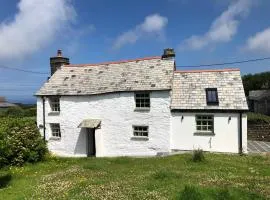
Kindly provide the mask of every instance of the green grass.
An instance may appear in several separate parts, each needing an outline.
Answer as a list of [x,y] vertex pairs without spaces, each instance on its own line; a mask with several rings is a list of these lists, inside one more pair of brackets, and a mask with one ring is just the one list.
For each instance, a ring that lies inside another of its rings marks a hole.
[[46,161],[35,164],[28,164],[23,167],[12,167],[0,170],[0,199],[186,199],[190,200],[201,199],[266,199],[270,198],[270,156],[244,156],[234,155],[212,154],[209,153],[205,155],[205,161],[201,162],[193,162],[191,154],[178,155],[166,157],[143,158],[48,158]]

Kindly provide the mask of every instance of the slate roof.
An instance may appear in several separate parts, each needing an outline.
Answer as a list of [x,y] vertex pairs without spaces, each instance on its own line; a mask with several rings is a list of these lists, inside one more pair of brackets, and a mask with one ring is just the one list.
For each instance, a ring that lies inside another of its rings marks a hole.
[[[240,73],[239,69],[226,69],[222,70],[208,70],[186,71],[176,71],[174,74],[172,96],[171,109],[186,109],[207,110],[211,109],[228,110],[248,110],[248,108],[245,96]],[[205,88],[217,88],[218,93],[219,105],[213,106],[208,106],[206,102],[206,95]]]
[[132,60],[95,64],[69,65],[63,66],[53,74],[53,76],[42,87],[36,94],[37,96],[46,95],[89,95],[125,91],[162,90],[170,90],[172,86],[172,82],[174,67],[174,59],[161,59],[161,57],[151,57],[149,58],[145,58]]
[[260,100],[267,97],[270,98],[270,90],[251,90],[253,91],[249,91],[249,97],[247,97],[251,100]]

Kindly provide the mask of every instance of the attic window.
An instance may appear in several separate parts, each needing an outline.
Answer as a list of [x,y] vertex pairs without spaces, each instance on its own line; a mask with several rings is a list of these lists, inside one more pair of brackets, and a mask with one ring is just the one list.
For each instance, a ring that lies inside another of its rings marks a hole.
[[206,88],[206,97],[207,105],[218,105],[219,103],[218,99],[218,95],[217,88]]

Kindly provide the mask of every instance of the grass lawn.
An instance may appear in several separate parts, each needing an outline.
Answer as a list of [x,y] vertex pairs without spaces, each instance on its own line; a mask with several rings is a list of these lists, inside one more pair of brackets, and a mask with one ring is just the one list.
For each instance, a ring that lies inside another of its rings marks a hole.
[[7,171],[3,169],[0,172],[0,199],[141,199],[223,199],[266,199],[270,198],[270,156],[245,156],[233,155],[211,154],[205,154],[206,160],[202,162],[195,162],[191,161],[191,154],[185,154],[166,157],[143,158],[50,158],[46,161],[35,164],[28,164],[23,167],[12,167]]

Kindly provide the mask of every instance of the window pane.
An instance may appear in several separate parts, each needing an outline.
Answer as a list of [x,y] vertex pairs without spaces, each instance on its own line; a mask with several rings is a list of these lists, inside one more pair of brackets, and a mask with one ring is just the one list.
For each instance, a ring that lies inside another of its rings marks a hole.
[[135,96],[136,107],[139,108],[149,108],[150,106],[150,94],[148,93],[136,93]]
[[133,129],[134,130],[133,133],[134,136],[142,136],[147,137],[148,135],[148,127],[146,126],[134,126]]

